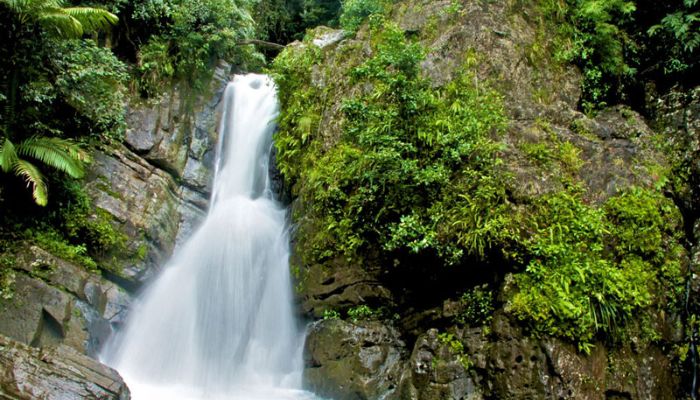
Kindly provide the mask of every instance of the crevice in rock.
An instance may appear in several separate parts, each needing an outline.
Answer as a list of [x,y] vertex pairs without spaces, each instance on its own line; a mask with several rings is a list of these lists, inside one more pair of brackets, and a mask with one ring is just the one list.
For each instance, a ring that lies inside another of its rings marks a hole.
[[42,309],[42,314],[35,335],[30,344],[32,346],[37,347],[44,346],[48,344],[56,344],[61,342],[65,337],[65,333],[62,324],[58,321],[48,312],[44,309]]

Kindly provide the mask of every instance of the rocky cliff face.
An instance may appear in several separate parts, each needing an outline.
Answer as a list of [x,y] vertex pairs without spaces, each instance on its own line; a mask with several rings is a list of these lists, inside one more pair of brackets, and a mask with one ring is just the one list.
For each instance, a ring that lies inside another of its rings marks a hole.
[[[674,399],[688,390],[689,359],[677,356],[677,350],[688,346],[682,315],[659,314],[654,326],[662,334],[654,343],[597,343],[588,356],[563,339],[535,336],[503,308],[509,287],[507,268],[491,265],[492,275],[486,277],[454,272],[435,273],[438,277],[405,277],[410,271],[387,273],[392,267],[376,265],[370,257],[358,264],[341,257],[316,265],[301,265],[299,298],[303,311],[312,318],[327,317],[311,325],[306,344],[306,384],[311,390],[336,399],[520,399],[524,398],[649,399]],[[472,54],[479,54],[476,79],[492,83],[503,96],[509,120],[502,157],[505,170],[514,177],[507,189],[512,202],[525,205],[541,196],[561,190],[566,183],[550,164],[539,162],[527,148],[535,144],[570,143],[580,150],[581,165],[573,174],[582,185],[588,204],[601,204],[624,188],[655,186],[659,168],[670,168],[683,158],[694,177],[682,198],[674,199],[683,213],[692,256],[683,259],[690,269],[690,313],[698,313],[698,252],[698,181],[700,161],[698,150],[698,90],[675,92],[650,102],[654,111],[644,116],[624,106],[609,107],[591,118],[577,110],[581,77],[575,67],[554,63],[549,56],[552,50],[547,27],[535,8],[522,1],[493,2],[467,1],[459,12],[453,12],[451,1],[423,1],[396,4],[389,18],[429,50],[421,69],[437,87],[449,81]],[[348,68],[371,56],[371,33],[365,25],[355,36],[320,28],[312,39],[293,45],[301,52],[308,46],[318,46],[321,61],[313,66],[311,85],[325,95],[320,122],[322,147],[327,148],[337,143],[342,133],[342,101],[365,89],[337,80]],[[457,324],[454,317],[456,279],[464,285],[486,281],[496,287],[496,313],[484,324]],[[366,305],[387,305],[401,311],[399,316],[373,315],[366,319],[337,320],[337,316]],[[675,156],[658,144],[659,136],[675,142],[682,150]],[[303,221],[306,205],[294,203],[295,214]]]
[[124,146],[103,149],[97,152],[87,185],[95,206],[112,216],[119,230],[129,237],[128,250],[123,254],[111,254],[101,260],[101,267],[111,272],[110,277],[133,290],[150,278],[170,255],[177,240],[191,231],[205,213],[211,185],[216,139],[217,117],[223,92],[229,77],[230,65],[224,64],[218,66],[208,90],[194,98],[175,90],[165,95],[158,104],[132,105],[127,112],[128,127]]
[[76,399],[81,398],[128,398],[128,392],[117,373],[80,354],[95,358],[112,332],[125,322],[127,309],[136,291],[154,275],[171,254],[178,241],[195,227],[206,211],[212,178],[218,113],[223,92],[230,76],[231,65],[218,64],[209,88],[195,97],[174,88],[156,104],[137,104],[129,107],[127,117],[128,127],[124,145],[97,148],[86,182],[87,191],[92,199],[93,212],[111,223],[127,240],[121,252],[100,255],[96,258],[101,273],[93,272],[62,259],[31,243],[18,244],[13,254],[3,254],[4,259],[11,260],[15,280],[13,299],[0,300],[0,334],[9,337],[0,341],[4,358],[0,356],[0,393],[16,398]]

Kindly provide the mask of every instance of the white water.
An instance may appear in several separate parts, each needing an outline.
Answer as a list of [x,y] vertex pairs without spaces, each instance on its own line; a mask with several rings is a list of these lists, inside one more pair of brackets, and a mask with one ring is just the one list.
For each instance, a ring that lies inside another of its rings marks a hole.
[[303,333],[293,317],[291,285],[288,264],[289,251],[285,210],[274,201],[268,176],[269,153],[274,119],[278,112],[275,87],[266,75],[237,75],[226,89],[210,211],[202,225],[180,249],[135,306],[123,334],[113,340],[103,353],[104,361],[118,370],[131,390],[134,400],[254,399],[259,400],[294,399],[315,399],[310,393],[301,391]]

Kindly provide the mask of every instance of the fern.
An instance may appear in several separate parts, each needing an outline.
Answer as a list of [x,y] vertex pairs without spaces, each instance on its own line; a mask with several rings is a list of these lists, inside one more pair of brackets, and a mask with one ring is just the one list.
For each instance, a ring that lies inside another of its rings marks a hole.
[[72,142],[61,138],[33,137],[24,141],[18,146],[17,151],[19,155],[26,156],[36,159],[49,166],[66,173],[74,178],[81,178],[84,174],[83,162],[89,161],[86,153]]
[[33,197],[36,203],[41,206],[45,206],[48,201],[47,188],[43,176],[36,166],[25,160],[17,159],[14,165],[14,173],[18,176],[23,177],[27,183],[27,187],[31,187]]
[[64,2],[59,0],[0,0],[4,4],[17,15],[21,23],[37,22],[49,32],[65,38],[81,38],[84,34],[102,30],[106,30],[118,22],[118,17],[104,9],[88,7],[64,7]]
[[76,144],[68,140],[55,137],[51,138],[34,136],[16,145],[6,137],[0,149],[0,167],[4,173],[12,173],[23,178],[31,189],[34,200],[39,206],[45,206],[48,201],[48,192],[44,177],[36,166],[21,157],[29,157],[65,173],[74,178],[79,178],[85,175],[83,164],[90,161],[88,154]]

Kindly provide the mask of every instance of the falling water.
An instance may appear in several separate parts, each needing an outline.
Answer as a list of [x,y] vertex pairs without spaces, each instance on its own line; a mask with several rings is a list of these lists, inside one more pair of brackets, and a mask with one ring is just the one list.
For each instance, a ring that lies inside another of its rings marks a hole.
[[274,84],[266,75],[237,75],[226,89],[210,211],[202,225],[183,245],[135,306],[124,333],[105,350],[103,359],[121,373],[131,390],[133,399],[314,399],[312,395],[300,390],[302,365],[301,354],[303,335],[293,316],[291,287],[288,264],[289,248],[284,209],[274,200],[268,175],[269,154],[273,125],[278,109]]

